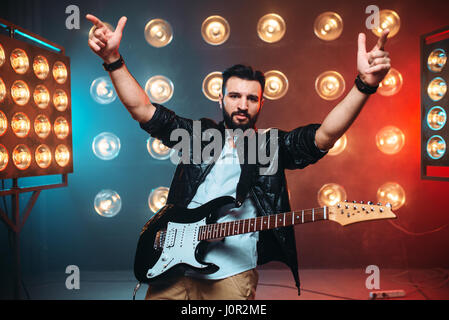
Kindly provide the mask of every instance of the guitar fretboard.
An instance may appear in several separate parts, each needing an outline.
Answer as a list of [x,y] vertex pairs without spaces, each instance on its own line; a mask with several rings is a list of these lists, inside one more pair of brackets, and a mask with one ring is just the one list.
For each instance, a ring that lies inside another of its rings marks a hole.
[[323,220],[328,220],[328,216],[327,207],[317,208],[290,212],[258,217],[254,218],[218,223],[201,226],[199,229],[198,240],[208,240],[217,239],[230,236],[266,230],[318,221]]

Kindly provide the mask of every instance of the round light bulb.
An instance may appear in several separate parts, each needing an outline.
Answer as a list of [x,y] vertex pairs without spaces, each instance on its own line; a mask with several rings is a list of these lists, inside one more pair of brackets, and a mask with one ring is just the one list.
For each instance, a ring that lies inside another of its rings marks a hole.
[[92,82],[90,89],[90,95],[97,103],[102,104],[109,104],[116,100],[117,96],[113,86],[112,82],[109,77],[99,77]]
[[427,123],[430,129],[435,130],[439,130],[444,127],[445,124],[447,120],[447,114],[445,110],[439,106],[434,106],[436,107],[431,108],[427,114]]
[[287,93],[289,85],[287,77],[281,72],[276,70],[272,70],[265,73],[265,80],[264,97],[270,100],[276,100],[282,98]]
[[379,150],[384,153],[389,155],[396,154],[401,151],[405,143],[405,136],[403,132],[399,128],[392,126],[386,126],[379,131],[376,136],[376,144]]
[[148,203],[150,210],[154,213],[155,213],[164,206],[165,206],[167,201],[169,190],[169,188],[165,187],[159,187],[157,188],[152,190],[148,198]]
[[154,158],[158,160],[165,160],[169,158],[175,150],[170,148],[166,146],[158,139],[152,137],[147,140],[147,149],[150,155]]
[[345,83],[344,79],[342,75],[335,71],[326,71],[318,76],[315,82],[315,87],[316,91],[321,98],[327,100],[335,100],[339,98],[344,93],[345,89]]
[[14,101],[17,105],[23,106],[27,104],[30,98],[30,92],[28,86],[24,81],[20,80],[16,80],[13,84],[11,88],[11,95]]
[[10,58],[11,65],[15,72],[19,74],[24,74],[28,71],[29,67],[29,60],[27,55],[25,51],[17,48],[12,51]]
[[47,138],[51,131],[51,124],[47,116],[43,115],[44,114],[39,114],[36,118],[34,122],[34,129],[38,137],[39,137],[43,139]]
[[68,76],[68,72],[66,67],[64,63],[60,61],[58,61],[54,63],[53,70],[52,69],[53,76],[55,80],[58,84],[64,84],[66,81]]
[[7,167],[9,160],[9,158],[7,150],[1,143],[0,145],[0,171],[2,171]]
[[54,94],[53,97],[53,103],[55,107],[58,111],[62,112],[66,110],[68,106],[68,98],[66,92],[60,89],[57,89]]
[[347,143],[347,138],[346,134],[343,134],[343,136],[337,140],[337,141],[331,149],[329,150],[328,155],[330,155],[334,156],[340,154],[346,149]]
[[3,66],[4,62],[5,64],[6,59],[5,52],[3,47],[0,43],[0,67]]
[[212,45],[220,45],[227,41],[230,35],[230,28],[229,24],[226,19],[218,15],[214,15],[207,18],[203,21],[201,28],[201,34],[205,42]]
[[32,158],[30,149],[25,145],[24,144],[20,144],[15,147],[12,153],[12,157],[14,165],[20,170],[25,170],[30,166]]
[[144,31],[144,36],[146,40],[151,46],[159,48],[166,46],[172,41],[173,37],[173,32],[170,24],[166,21],[162,19],[153,19],[146,24]]
[[6,87],[4,82],[2,78],[0,76],[0,103],[3,102],[4,99],[6,95]]
[[333,12],[324,12],[318,16],[315,20],[314,25],[314,32],[317,37],[323,40],[328,41],[332,41],[340,37],[343,31],[343,21],[341,17],[337,13]]
[[442,99],[445,95],[447,91],[447,85],[443,78],[439,77],[437,77],[432,80],[429,84],[427,90],[429,97],[434,101],[438,101]]
[[343,201],[347,199],[347,197],[345,189],[341,186],[337,184],[333,183],[330,183],[323,185],[318,192],[317,197],[319,205],[323,207],[324,206],[333,206],[339,202]]
[[397,210],[405,204],[406,198],[404,189],[397,183],[393,182],[387,182],[377,189],[377,198],[378,202],[385,204],[390,202],[393,210]]
[[34,91],[33,95],[34,101],[37,106],[42,109],[46,109],[49,104],[50,100],[50,94],[47,88],[43,85],[37,85]]
[[122,203],[121,199],[118,193],[115,191],[107,189],[103,189],[95,196],[94,203],[94,207],[96,212],[100,215],[104,217],[109,217],[107,218],[113,217],[117,215],[121,209]]
[[68,136],[69,132],[69,125],[67,120],[63,117],[59,117],[55,120],[54,125],[54,130],[55,134],[58,139],[64,139]]
[[35,158],[36,162],[39,167],[44,169],[49,167],[51,163],[52,159],[52,154],[50,148],[46,145],[44,144],[40,144],[36,149],[35,154]]
[[23,138],[27,136],[30,130],[31,124],[30,126],[30,121],[26,114],[22,113],[23,112],[19,112],[14,114],[11,120],[11,127],[15,135],[20,138]]
[[112,133],[108,132],[103,132],[95,137],[92,144],[93,151],[96,156],[100,159],[105,160],[111,160],[117,157],[120,151],[121,145],[120,140],[117,136]]
[[447,61],[447,57],[446,53],[444,49],[434,49],[430,54],[427,61],[428,69],[433,72],[441,72],[445,66]]
[[380,10],[379,15],[379,24],[378,28],[373,28],[372,31],[377,37],[380,37],[384,30],[389,29],[390,31],[388,38],[392,38],[393,37],[399,32],[401,24],[400,18],[398,14],[394,11],[386,9],[382,10]]
[[427,148],[426,146],[428,156],[433,159],[437,160],[441,158],[445,155],[446,149],[446,143],[444,139],[440,136],[437,135],[431,136],[427,142]]
[[173,95],[174,89],[173,83],[166,77],[159,75],[150,78],[146,83],[145,87],[145,91],[148,95],[151,101],[157,103],[164,103],[171,99]]
[[265,15],[259,19],[257,26],[257,33],[260,39],[266,42],[270,43],[274,43],[280,41],[284,37],[286,30],[286,25],[284,19],[278,14],[271,13]]
[[386,96],[391,96],[396,94],[401,90],[403,83],[403,79],[401,73],[397,70],[393,68],[392,67],[379,85],[378,91],[381,95]]
[[47,77],[49,73],[49,65],[47,60],[44,56],[38,55],[40,56],[35,57],[33,61],[33,70],[37,78],[41,80],[45,80]]
[[65,167],[70,161],[70,152],[67,146],[61,144],[56,147],[55,154],[55,160],[58,165],[62,167]]
[[3,136],[6,131],[8,127],[8,120],[5,114],[0,110],[0,137]]
[[222,86],[223,82],[222,73],[217,71],[208,74],[204,79],[202,85],[202,90],[204,95],[210,100],[215,101],[219,101],[219,96],[222,91]]

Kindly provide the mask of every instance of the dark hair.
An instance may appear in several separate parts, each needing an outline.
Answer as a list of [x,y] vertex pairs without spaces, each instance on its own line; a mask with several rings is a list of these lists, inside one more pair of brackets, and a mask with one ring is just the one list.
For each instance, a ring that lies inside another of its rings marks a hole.
[[251,66],[246,66],[241,64],[237,64],[223,71],[222,76],[223,80],[222,89],[223,96],[225,93],[225,89],[228,79],[235,76],[241,79],[248,80],[254,80],[259,82],[261,86],[262,90],[262,95],[263,95],[265,84],[265,77],[263,72],[259,71],[254,71]]

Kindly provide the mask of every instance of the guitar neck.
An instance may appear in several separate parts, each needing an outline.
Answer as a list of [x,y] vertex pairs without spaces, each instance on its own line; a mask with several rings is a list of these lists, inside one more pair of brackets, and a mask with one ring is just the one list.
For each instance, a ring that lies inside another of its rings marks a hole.
[[218,223],[201,226],[199,230],[198,240],[211,240],[236,235],[272,229],[313,222],[330,219],[328,218],[328,207],[320,207],[322,208],[317,208],[270,215],[247,219]]

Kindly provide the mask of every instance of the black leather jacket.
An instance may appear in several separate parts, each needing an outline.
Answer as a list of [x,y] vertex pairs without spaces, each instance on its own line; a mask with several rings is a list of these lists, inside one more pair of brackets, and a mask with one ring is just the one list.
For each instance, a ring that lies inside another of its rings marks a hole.
[[[242,170],[237,189],[237,201],[243,202],[246,197],[251,197],[256,206],[258,216],[260,216],[291,211],[285,174],[284,169],[301,169],[316,162],[326,154],[318,149],[315,144],[315,133],[320,124],[312,124],[307,126],[297,128],[289,132],[278,130],[276,148],[279,156],[278,161],[278,168],[275,174],[267,175],[261,175],[257,165],[248,165],[242,164]],[[300,286],[298,270],[297,254],[294,230],[291,226],[259,232],[258,251],[258,265],[264,264],[271,261],[279,261],[284,263],[291,269],[298,291]],[[180,162],[177,167],[171,184],[167,202],[187,207],[202,182],[210,171],[214,163],[185,164]],[[151,120],[146,123],[140,123],[141,128],[157,139],[161,140],[163,144],[169,147],[175,146],[179,141],[170,141],[170,135],[176,129],[186,129],[191,139],[195,138],[201,141],[201,137],[193,129],[193,120],[181,117],[161,105],[154,103],[156,110]],[[224,144],[225,130],[223,122],[217,123],[209,119],[201,118],[201,134],[210,127],[221,131]],[[190,148],[190,160],[193,156],[193,148]],[[202,147],[210,142],[206,141]]]

